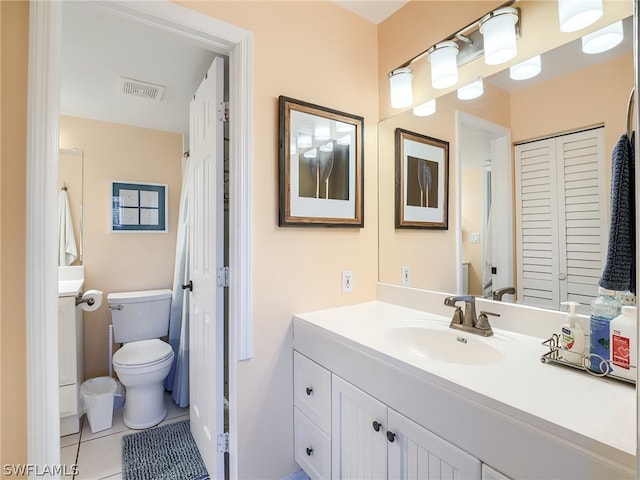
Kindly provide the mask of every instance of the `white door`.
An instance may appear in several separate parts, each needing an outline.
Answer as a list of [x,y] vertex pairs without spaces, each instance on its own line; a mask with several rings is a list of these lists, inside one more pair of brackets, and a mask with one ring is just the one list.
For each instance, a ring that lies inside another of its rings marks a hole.
[[481,478],[481,461],[414,422],[389,408],[388,413],[388,430],[391,434],[388,439],[388,458],[389,466],[388,479],[393,480],[444,480],[461,479],[472,480]]
[[332,478],[336,480],[347,480],[356,479],[363,480],[386,479],[387,473],[387,439],[386,435],[387,407],[377,400],[339,377],[332,375],[332,428],[331,432],[332,448],[331,462],[332,466]]
[[560,308],[560,302],[574,301],[587,305],[597,294],[597,284],[604,265],[608,235],[607,219],[606,164],[604,153],[604,128],[597,128],[515,146],[516,162],[516,225],[518,256],[518,299],[526,304],[556,309]]
[[224,430],[223,405],[224,319],[223,287],[217,287],[217,269],[223,265],[223,122],[217,118],[217,107],[223,100],[224,59],[216,58],[209,69],[205,78],[198,88],[190,105],[190,172],[192,196],[189,203],[189,235],[190,255],[189,259],[192,287],[189,306],[190,310],[190,366],[189,370],[191,431],[211,478],[224,479],[224,456],[217,447],[218,437],[222,435]]

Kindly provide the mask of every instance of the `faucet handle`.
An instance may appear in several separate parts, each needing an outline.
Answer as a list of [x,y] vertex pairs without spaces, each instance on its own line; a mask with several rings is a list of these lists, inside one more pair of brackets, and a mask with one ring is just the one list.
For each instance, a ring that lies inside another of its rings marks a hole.
[[487,331],[488,332],[492,332],[492,329],[490,325],[488,320],[488,316],[494,316],[498,317],[501,315],[491,312],[481,311],[476,324],[476,328]]
[[463,322],[464,315],[461,307],[455,305],[455,309],[451,323],[452,324],[462,324]]

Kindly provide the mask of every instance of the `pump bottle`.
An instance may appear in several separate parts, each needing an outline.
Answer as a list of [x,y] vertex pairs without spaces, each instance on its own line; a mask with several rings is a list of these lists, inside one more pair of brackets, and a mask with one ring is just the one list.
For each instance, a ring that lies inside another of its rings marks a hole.
[[567,321],[561,328],[561,357],[567,362],[578,365],[582,365],[584,356],[585,338],[584,332],[579,322],[579,320],[575,312],[575,308],[580,304],[576,302],[562,302],[562,305],[567,305],[569,309],[567,316]]

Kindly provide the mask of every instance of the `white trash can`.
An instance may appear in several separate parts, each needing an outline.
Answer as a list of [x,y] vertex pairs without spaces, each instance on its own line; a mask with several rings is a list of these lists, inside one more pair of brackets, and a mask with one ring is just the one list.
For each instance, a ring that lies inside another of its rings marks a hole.
[[91,431],[93,433],[111,428],[112,424],[114,401],[114,395],[116,391],[117,385],[116,381],[110,377],[97,377],[84,381],[80,387],[80,394],[83,404],[83,410],[87,415]]

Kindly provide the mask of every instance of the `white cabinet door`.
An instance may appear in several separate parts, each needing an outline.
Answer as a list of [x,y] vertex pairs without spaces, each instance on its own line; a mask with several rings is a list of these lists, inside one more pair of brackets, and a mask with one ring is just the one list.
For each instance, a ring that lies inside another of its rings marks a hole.
[[388,413],[388,463],[389,467],[388,478],[392,480],[468,480],[481,478],[481,462],[477,459],[412,421],[389,408]]
[[482,480],[511,480],[510,478],[494,469],[486,464],[482,464]]
[[387,475],[387,440],[386,435],[387,407],[383,404],[337,376],[332,374],[332,479],[337,480],[341,479],[350,480],[385,479]]

